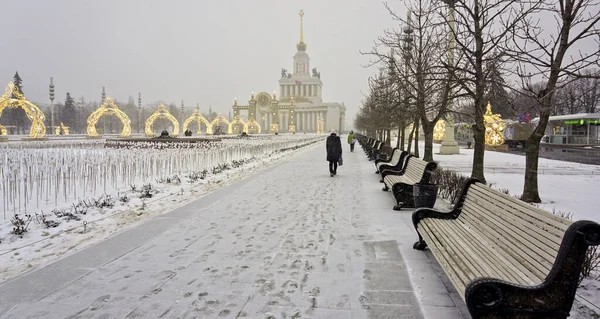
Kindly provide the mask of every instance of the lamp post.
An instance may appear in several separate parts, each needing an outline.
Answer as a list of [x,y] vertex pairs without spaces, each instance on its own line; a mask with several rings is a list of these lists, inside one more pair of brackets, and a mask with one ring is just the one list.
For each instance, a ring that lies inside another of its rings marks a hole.
[[[453,116],[450,112],[453,106],[451,98],[448,102],[446,117],[445,139],[442,141],[440,149],[440,154],[447,155],[459,154],[460,152],[458,144],[454,137],[454,121]],[[448,5],[449,11],[449,18],[448,61],[449,67],[454,67],[454,62],[455,38],[454,36],[455,28],[455,0],[442,0]]]
[[141,92],[139,92],[138,95],[138,134],[141,132],[142,120],[141,121],[142,115],[142,103]]
[[182,99],[181,104],[181,112],[180,116],[181,118],[180,123],[183,124],[184,120],[184,103]]
[[[413,39],[412,34],[413,31],[410,25],[411,21],[411,11],[409,10],[407,17],[407,26],[403,28],[404,36],[402,37],[403,45],[403,55],[405,62],[405,81],[404,90],[405,88],[404,100],[405,110],[409,109],[408,74],[410,61],[412,57],[412,43]],[[410,149],[406,150],[410,152]],[[418,135],[418,129],[417,132]]]
[[51,129],[50,127],[51,132],[52,132],[54,125],[54,100],[55,96],[54,91],[53,77],[50,77],[49,92],[49,97],[51,101]]
[[[105,88],[103,85],[102,89],[101,98],[101,105],[103,105],[106,98]],[[107,134],[107,123],[106,118],[104,118],[102,119],[103,125],[103,134]]]

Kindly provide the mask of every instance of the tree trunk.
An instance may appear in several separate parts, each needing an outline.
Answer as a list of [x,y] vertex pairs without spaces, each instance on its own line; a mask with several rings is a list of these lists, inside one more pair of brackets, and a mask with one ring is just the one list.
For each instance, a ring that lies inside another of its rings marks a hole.
[[413,128],[409,134],[408,141],[407,150],[410,154],[411,152],[412,142],[414,133],[415,131],[415,127],[416,127],[413,123]]
[[403,150],[403,140],[402,143],[402,147],[401,144],[401,135],[403,135],[402,132],[403,130],[401,126],[399,126],[397,135],[396,148]]
[[414,134],[415,140],[414,149],[415,149],[414,153],[415,157],[419,158],[419,144],[418,146],[419,138],[419,118],[417,117],[415,121],[415,136]]
[[521,200],[528,202],[540,203],[541,199],[539,195],[538,184],[538,172],[539,150],[540,143],[541,137],[539,139],[532,134],[527,141],[526,152],[526,165],[525,170],[524,191]]
[[433,161],[433,134],[434,126],[432,125],[425,125],[424,121],[423,129],[425,146],[423,160],[427,162],[429,162]]
[[[474,147],[473,160],[473,164],[471,177],[479,179],[482,183],[486,183],[484,175],[484,165],[485,143],[485,128],[482,128],[482,124],[478,124],[473,126],[473,132],[475,144]],[[479,120],[476,119],[476,122],[479,123],[483,122],[483,119]]]
[[405,131],[406,127],[405,126],[401,126],[400,128],[401,132],[401,141],[400,148],[401,150],[405,150]]

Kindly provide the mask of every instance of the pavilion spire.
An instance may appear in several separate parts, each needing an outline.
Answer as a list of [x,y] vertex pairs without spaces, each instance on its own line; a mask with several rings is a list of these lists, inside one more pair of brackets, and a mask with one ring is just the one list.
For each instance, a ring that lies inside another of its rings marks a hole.
[[297,49],[300,51],[305,51],[307,46],[306,45],[303,40],[303,22],[304,10],[301,9],[299,12],[300,20],[300,40],[298,44],[297,45]]

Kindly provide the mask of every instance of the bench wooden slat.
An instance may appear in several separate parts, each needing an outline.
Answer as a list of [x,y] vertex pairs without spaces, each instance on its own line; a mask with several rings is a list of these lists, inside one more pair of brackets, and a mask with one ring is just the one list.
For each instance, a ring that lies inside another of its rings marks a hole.
[[523,212],[533,219],[541,221],[560,230],[560,232],[556,232],[551,229],[548,230],[559,236],[561,236],[573,222],[557,215],[551,214],[541,209],[521,201],[502,193],[497,192],[490,188],[483,185],[474,184],[473,186],[475,191],[479,191],[489,196],[493,194],[498,200],[504,204],[517,209]]
[[[491,241],[500,247],[505,252],[532,272],[537,277],[545,277],[549,272],[552,263],[549,263],[547,256],[541,256],[527,249],[533,246],[525,245],[523,246],[522,242],[513,238],[517,236],[512,229],[503,225],[502,226],[489,222],[486,222],[472,215],[461,216],[463,220],[467,220],[475,227],[481,229],[487,233],[487,240]],[[470,203],[465,203],[465,207],[468,211],[474,209]]]
[[511,208],[497,201],[490,201],[490,197],[478,192],[475,189],[472,194],[469,194],[467,201],[473,200],[477,201],[477,206],[486,206],[486,213],[483,217],[488,217],[497,221],[500,223],[509,225],[519,230],[521,236],[532,242],[540,248],[546,250],[558,251],[560,245],[561,236],[554,231],[561,231],[550,226],[545,228],[549,230],[544,232],[544,229],[533,225],[536,221],[532,219],[525,213]]
[[402,151],[395,149],[393,152],[392,158],[391,158],[390,162],[381,162],[376,164],[377,169],[379,169],[382,165],[395,166],[397,165],[400,159],[400,157],[402,153]]
[[460,269],[458,266],[446,251],[444,247],[436,237],[439,236],[439,232],[433,231],[427,224],[420,224],[419,227],[425,230],[422,234],[429,245],[431,251],[434,252],[434,256],[443,269],[447,276],[451,281],[456,289],[464,300],[464,294],[466,283],[470,280],[460,271],[456,271]]
[[[438,220],[428,221],[429,222],[436,222],[441,224],[458,225],[451,230],[447,226],[446,231],[453,231],[460,239],[463,243],[472,245],[475,249],[474,253],[481,257],[482,261],[489,260],[487,263],[491,270],[487,275],[489,276],[523,284],[532,284],[542,282],[539,278],[532,279],[532,273],[524,267],[519,265],[512,257],[494,243],[487,241],[485,233],[467,223],[457,220],[457,223],[444,223]],[[507,266],[509,265],[517,265],[515,266]]]

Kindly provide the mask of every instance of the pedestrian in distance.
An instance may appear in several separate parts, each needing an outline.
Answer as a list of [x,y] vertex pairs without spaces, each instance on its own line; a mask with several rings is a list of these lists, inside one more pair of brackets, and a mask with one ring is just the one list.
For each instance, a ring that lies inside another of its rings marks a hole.
[[350,145],[350,151],[353,152],[354,150],[354,146],[357,140],[356,139],[354,134],[352,130],[351,130],[349,135],[348,136],[348,142]]
[[336,135],[335,130],[331,130],[331,134],[328,137],[326,141],[327,160],[329,163],[329,170],[331,178],[337,174],[338,162],[342,162],[342,149],[340,137]]

